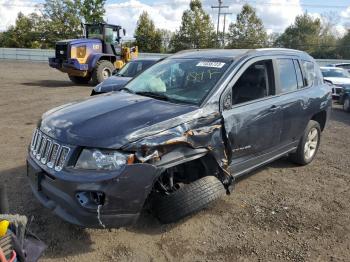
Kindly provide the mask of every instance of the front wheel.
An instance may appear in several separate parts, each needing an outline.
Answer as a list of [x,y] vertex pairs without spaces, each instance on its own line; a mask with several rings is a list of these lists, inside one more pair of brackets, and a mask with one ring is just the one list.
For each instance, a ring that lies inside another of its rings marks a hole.
[[350,98],[348,95],[344,100],[343,107],[344,111],[349,112],[350,112]]
[[115,69],[114,65],[109,61],[105,60],[101,60],[97,62],[92,74],[92,81],[94,85],[96,85],[102,82],[112,75],[112,74]]
[[290,155],[292,161],[298,164],[302,165],[306,165],[312,162],[314,158],[315,157],[319,147],[321,136],[321,129],[319,123],[315,121],[311,120],[310,120],[300,141],[296,152]]
[[156,196],[153,200],[153,210],[158,218],[163,223],[169,223],[174,222],[189,215],[201,210],[207,206],[213,201],[225,195],[226,191],[221,181],[214,176],[206,176],[186,185],[185,185],[174,192],[168,194]]

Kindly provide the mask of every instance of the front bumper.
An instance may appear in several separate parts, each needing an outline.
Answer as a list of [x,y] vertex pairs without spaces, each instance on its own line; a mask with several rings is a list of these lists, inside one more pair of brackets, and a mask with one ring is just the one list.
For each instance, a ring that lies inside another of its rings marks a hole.
[[[87,171],[85,175],[75,173],[73,170],[65,169],[60,172],[47,172],[46,168],[36,161],[29,155],[27,159],[27,175],[29,179],[30,185],[35,196],[45,207],[51,210],[57,215],[70,223],[86,227],[98,227],[102,226],[111,227],[119,227],[132,224],[137,220],[147,198],[153,186],[154,181],[160,171],[155,167],[148,164],[135,164],[126,166],[123,171],[112,172],[107,175],[102,174],[101,176],[91,175],[92,171]],[[88,197],[84,201],[83,205],[77,195],[81,197],[84,192],[98,192],[104,194],[104,200],[98,213],[98,204]]]
[[89,68],[88,64],[80,64],[78,60],[76,59],[69,58],[66,60],[64,60],[56,58],[49,58],[49,66],[53,68],[55,68],[65,73],[68,73],[74,75],[80,76],[84,76],[88,73]]

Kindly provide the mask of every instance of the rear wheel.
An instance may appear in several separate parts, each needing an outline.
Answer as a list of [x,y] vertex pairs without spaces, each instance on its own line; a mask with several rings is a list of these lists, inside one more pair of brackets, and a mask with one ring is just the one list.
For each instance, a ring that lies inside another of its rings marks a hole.
[[312,162],[318,150],[320,142],[321,136],[321,129],[319,123],[313,120],[310,120],[305,130],[304,134],[300,140],[298,147],[296,152],[290,155],[291,160],[296,163],[302,165],[306,165]]
[[92,75],[89,75],[85,77],[75,76],[69,75],[69,78],[73,83],[78,84],[88,84],[89,80],[90,82],[91,76]]
[[350,112],[350,98],[348,95],[344,100],[343,107],[344,111],[349,112]]
[[96,85],[102,82],[112,75],[112,74],[115,69],[114,65],[109,61],[105,60],[101,60],[97,62],[92,74],[92,81],[94,85]]
[[201,210],[207,206],[213,201],[221,197],[227,193],[221,181],[214,176],[205,176],[191,183],[180,186],[176,191],[165,194],[160,194],[154,197],[152,206],[155,213],[159,220],[163,223],[171,223]]

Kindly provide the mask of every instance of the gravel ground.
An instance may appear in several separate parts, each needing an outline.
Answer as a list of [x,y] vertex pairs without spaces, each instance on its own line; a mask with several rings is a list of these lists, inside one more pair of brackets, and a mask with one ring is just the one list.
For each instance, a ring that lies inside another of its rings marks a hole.
[[67,76],[50,68],[44,63],[14,62],[0,60],[0,81],[1,85],[0,102],[1,121],[0,126],[0,174],[1,182],[8,186],[11,209],[12,213],[21,213],[33,218],[30,228],[49,246],[41,261],[287,261],[350,261],[350,151],[350,114],[344,113],[337,105],[333,110],[332,119],[322,137],[322,143],[317,157],[313,163],[305,167],[296,166],[284,159],[276,161],[239,180],[233,194],[218,201],[205,210],[193,216],[174,224],[162,225],[149,214],[144,214],[134,227],[108,230],[90,229],[82,229],[67,223],[56,217],[38,203],[32,194],[25,176],[25,165],[26,149],[37,121],[42,113],[55,106],[88,96],[91,90],[90,86],[74,86],[68,80]]

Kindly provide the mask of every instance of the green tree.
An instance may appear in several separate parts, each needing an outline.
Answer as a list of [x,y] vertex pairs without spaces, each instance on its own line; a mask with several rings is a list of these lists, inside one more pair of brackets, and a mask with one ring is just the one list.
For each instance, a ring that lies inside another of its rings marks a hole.
[[294,23],[288,27],[286,29],[282,35],[276,40],[276,46],[297,49],[305,51],[317,58],[336,58],[335,48],[337,40],[335,36],[332,31],[332,26],[325,21],[324,23],[318,18],[313,18],[305,12],[304,14],[297,16]]
[[180,28],[174,35],[171,40],[171,44],[173,51],[177,51],[185,49],[210,48],[215,47],[216,43],[216,35],[213,24],[210,19],[209,15],[203,10],[201,0],[191,0],[190,5],[190,9],[184,11]]
[[229,24],[228,43],[228,47],[233,48],[255,48],[266,47],[268,44],[268,37],[262,21],[257,15],[255,9],[249,5],[245,4],[242,9],[242,10],[237,16],[236,22]]
[[160,52],[161,49],[162,39],[160,30],[156,30],[154,23],[151,19],[146,11],[144,11],[140,16],[137,22],[137,26],[135,30],[134,36],[136,40],[135,42],[141,52]]
[[105,15],[105,9],[104,7],[106,0],[84,0],[80,2],[80,13],[85,23],[95,23],[104,22],[103,16]]
[[79,3],[76,3],[70,0],[46,0],[43,6],[42,12],[42,16],[45,21],[45,25],[43,29],[45,37],[44,41],[49,47],[54,47],[54,43],[60,40],[64,39],[68,39],[80,37],[82,34],[81,19],[80,14]]
[[34,13],[27,16],[23,15],[22,12],[18,13],[16,21],[14,26],[10,26],[7,31],[2,33],[1,46],[5,47],[22,48],[41,48],[41,34],[37,31],[41,26],[42,22],[43,22],[40,16]]
[[347,33],[338,41],[337,48],[337,52],[341,58],[346,59],[350,59],[350,29],[348,29]]

